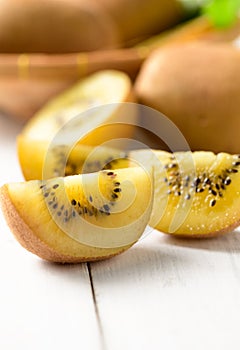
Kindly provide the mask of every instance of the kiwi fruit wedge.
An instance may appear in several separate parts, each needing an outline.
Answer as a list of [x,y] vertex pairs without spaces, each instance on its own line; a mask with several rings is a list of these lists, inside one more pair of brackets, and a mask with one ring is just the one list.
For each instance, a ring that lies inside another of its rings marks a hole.
[[204,238],[213,237],[230,232],[235,228],[240,225],[240,193],[239,189],[240,177],[240,155],[236,154],[220,153],[216,154],[212,152],[201,151],[191,152],[178,152],[172,153],[156,150],[139,150],[129,152],[124,159],[120,159],[119,162],[112,163],[113,169],[116,163],[118,167],[125,166],[128,158],[130,167],[138,165],[148,168],[152,166],[154,170],[154,194],[153,209],[149,225],[157,229],[162,232],[176,236],[183,237]]
[[146,227],[150,217],[152,206],[152,178],[151,171],[147,172],[140,167],[115,171],[106,170],[98,173],[55,178],[44,181],[38,180],[4,185],[1,189],[1,205],[7,221],[16,238],[24,248],[44,259],[51,261],[65,263],[73,263],[103,259],[111,257],[124,251],[133,245],[140,238]]
[[[70,89],[53,99],[34,116],[26,125],[18,138],[18,151],[19,159],[23,174],[26,180],[37,179],[41,179],[43,165],[48,148],[55,136],[57,134],[67,126],[69,131],[72,127],[73,133],[76,129],[80,139],[87,129],[91,131],[77,143],[88,145],[98,145],[105,141],[106,135],[111,135],[111,138],[116,138],[122,133],[126,137],[131,137],[134,127],[122,124],[117,128],[113,126],[114,120],[119,119],[119,115],[121,108],[121,103],[134,101],[131,91],[132,87],[130,79],[126,74],[118,71],[108,70],[96,73],[82,80]],[[133,125],[137,117],[132,108],[132,114],[128,116]],[[103,113],[99,113],[97,106],[107,106]],[[107,131],[101,130],[100,126],[107,123],[109,124]],[[90,110],[89,114],[83,113],[87,110]],[[85,153],[85,149],[81,152]]]
[[153,166],[154,170],[154,196],[153,209],[149,225],[157,229],[162,232],[176,236],[183,237],[203,238],[216,236],[230,232],[235,228],[240,225],[240,193],[239,189],[240,175],[240,155],[232,155],[225,153],[221,153],[215,154],[211,152],[202,151],[192,152],[179,152],[171,153],[163,151],[141,150],[131,152],[128,156],[130,160],[130,167],[137,162],[143,166]]
[[153,211],[149,225],[163,232],[176,236],[200,238],[217,236],[231,231],[236,227],[240,225],[240,193],[239,189],[240,175],[240,155],[232,155],[225,153],[215,154],[211,152],[200,151],[194,152],[182,152],[170,153],[163,151],[133,151],[130,156],[136,163],[137,158],[143,165],[154,166],[154,196]]
[[[86,173],[91,173],[106,169],[116,168],[123,168],[128,165],[127,154],[123,151],[118,149],[101,146],[97,147],[77,144],[72,148],[66,144],[61,144],[50,146],[47,142],[39,140],[32,143],[32,147],[27,150],[27,158],[23,152],[19,153],[21,168],[22,166],[22,171],[26,180],[44,179],[48,179],[61,176],[65,176]],[[22,142],[20,146],[24,146]]]
[[[153,150],[135,150],[124,154],[121,158],[110,161],[107,166],[112,169],[126,167],[131,171],[132,167],[140,166],[146,169],[153,166],[154,172],[154,196],[153,209],[150,222],[151,226],[163,232],[177,236],[196,237],[212,237],[231,231],[240,224],[240,194],[239,190],[240,172],[240,155],[232,155],[225,153],[221,153],[215,154],[211,152],[202,151],[192,152],[180,152],[170,153],[165,151]],[[84,169],[84,165],[80,165],[79,169],[75,162],[75,166],[71,168],[67,166],[66,169],[70,174],[74,174],[73,170],[79,172]],[[85,161],[86,165],[90,162],[91,156]],[[77,156],[71,160],[77,162]]]

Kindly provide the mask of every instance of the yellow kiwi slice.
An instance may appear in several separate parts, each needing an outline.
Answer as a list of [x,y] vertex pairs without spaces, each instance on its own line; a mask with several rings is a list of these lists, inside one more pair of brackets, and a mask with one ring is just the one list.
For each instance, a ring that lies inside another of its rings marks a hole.
[[152,181],[151,174],[138,167],[130,169],[123,169],[116,171],[105,170],[97,173],[56,178],[45,181],[38,180],[21,183],[7,184],[1,188],[1,204],[7,221],[13,233],[22,246],[33,253],[46,260],[65,263],[98,260],[110,257],[123,252],[135,243],[141,236],[145,229],[150,217],[152,200]]
[[[81,144],[90,145],[98,145],[105,141],[106,135],[112,138],[116,138],[120,135],[127,137],[131,136],[133,128],[124,124],[118,124],[118,127],[111,127],[111,123],[120,118],[121,103],[127,101],[132,101],[131,88],[131,82],[128,76],[122,72],[109,70],[100,72],[92,75],[81,81],[71,88],[51,101],[36,114],[27,124],[18,138],[18,151],[21,167],[24,175],[27,180],[42,178],[42,171],[43,165],[48,148],[55,136],[63,130],[67,128],[71,131],[78,133],[80,140],[82,136]],[[130,123],[134,124],[136,115],[134,112],[128,116]],[[106,130],[103,130],[99,127],[106,124],[110,124]],[[99,111],[97,107],[105,105],[107,107]],[[89,109],[89,113],[80,114]],[[69,140],[64,140],[63,145],[65,141],[69,146]]]
[[[154,170],[154,196],[153,211],[150,222],[151,226],[163,232],[177,236],[196,237],[210,237],[229,232],[240,224],[240,193],[239,189],[240,177],[240,156],[223,153],[215,154],[211,152],[200,151],[194,152],[183,152],[169,153],[164,151],[152,150],[139,150],[126,153],[123,158],[112,161],[108,164],[112,169],[121,167],[134,167],[138,165],[145,167],[153,166]],[[81,171],[82,167],[77,168],[77,154],[71,160],[76,167],[68,168],[70,172],[74,170]],[[87,165],[91,157],[91,155],[86,162]]]
[[155,174],[154,179],[154,199],[152,216],[150,221],[150,225],[163,232],[177,236],[194,237],[211,237],[232,231],[236,227],[240,225],[240,193],[239,189],[240,177],[240,156],[223,153],[215,154],[211,152],[197,151],[199,152],[182,152],[170,153],[162,151],[149,151],[135,151],[131,153],[131,158],[138,160],[143,164],[155,164],[154,169]]

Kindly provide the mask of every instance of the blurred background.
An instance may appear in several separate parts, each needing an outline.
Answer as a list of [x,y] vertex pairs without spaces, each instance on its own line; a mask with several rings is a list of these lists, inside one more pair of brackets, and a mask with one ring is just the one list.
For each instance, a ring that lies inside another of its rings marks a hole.
[[[73,85],[79,80],[96,72],[107,69],[115,69],[126,73],[131,79],[133,93],[137,102],[145,104],[158,110],[170,118],[180,128],[193,150],[202,148],[217,151],[240,152],[240,143],[235,136],[239,126],[239,97],[240,69],[238,53],[240,26],[238,17],[240,0],[68,0],[0,0],[0,112],[24,124],[29,119],[50,100]],[[150,146],[157,144],[150,135]]]

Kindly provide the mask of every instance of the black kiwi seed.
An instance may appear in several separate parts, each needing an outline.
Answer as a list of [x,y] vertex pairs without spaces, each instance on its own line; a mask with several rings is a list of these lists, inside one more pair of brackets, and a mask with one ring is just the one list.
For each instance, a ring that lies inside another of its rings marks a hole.
[[59,184],[55,184],[53,187],[53,189],[57,189],[59,186]]
[[77,203],[75,199],[72,199],[71,203],[74,207]]
[[197,186],[200,184],[200,179],[198,176],[197,178],[195,178],[193,183],[196,187]]
[[113,191],[117,193],[121,192],[121,189],[119,188],[115,188]]
[[210,205],[211,207],[215,206],[216,202],[216,200],[214,199],[210,201]]
[[104,206],[103,204],[103,209],[104,207],[105,211],[109,211],[110,209],[108,205],[106,203]]
[[189,195],[188,193],[185,197],[186,200],[189,200],[191,197],[190,193]]
[[203,184],[210,184],[211,182],[209,178],[205,178],[203,182],[205,183]]
[[89,201],[92,202],[93,200],[91,194],[89,197]]
[[177,164],[175,163],[170,163],[168,166],[169,170],[170,169],[177,167]]
[[46,199],[49,195],[49,192],[45,193],[44,192],[44,197],[46,197]]
[[232,166],[233,165],[234,166],[239,166],[240,164],[239,160],[238,162],[233,162]]
[[217,194],[218,193],[214,190],[212,190],[208,191],[213,195],[216,196]]
[[53,206],[53,209],[55,209],[59,206],[58,205],[56,202]]
[[61,216],[61,211],[58,211],[57,214],[59,216]]
[[197,188],[196,191],[197,193],[201,193],[205,191],[204,190],[203,188]]
[[108,172],[107,175],[110,176],[114,175],[114,173],[112,172]]
[[231,184],[231,179],[228,177],[224,180],[224,184],[227,186]]

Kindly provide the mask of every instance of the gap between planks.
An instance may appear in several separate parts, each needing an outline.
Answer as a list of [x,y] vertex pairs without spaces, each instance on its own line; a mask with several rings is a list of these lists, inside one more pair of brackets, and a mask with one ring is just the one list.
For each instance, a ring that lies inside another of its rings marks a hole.
[[101,320],[98,306],[96,298],[96,295],[94,287],[93,277],[91,267],[91,265],[88,261],[86,264],[90,282],[91,289],[95,312],[100,335],[101,345],[100,343],[101,350],[107,350],[103,328]]

